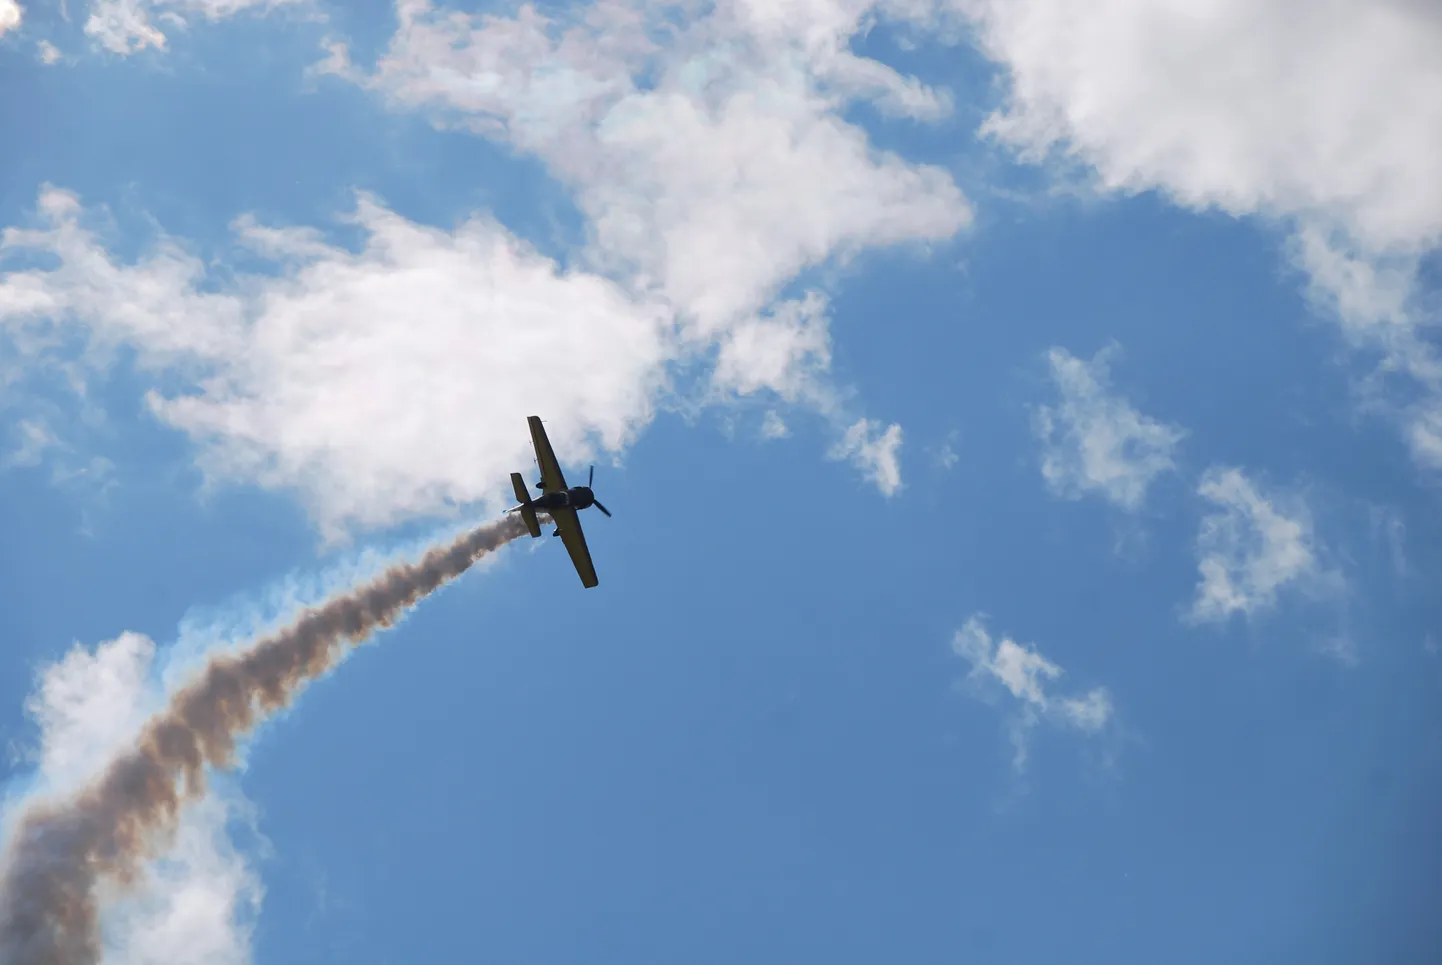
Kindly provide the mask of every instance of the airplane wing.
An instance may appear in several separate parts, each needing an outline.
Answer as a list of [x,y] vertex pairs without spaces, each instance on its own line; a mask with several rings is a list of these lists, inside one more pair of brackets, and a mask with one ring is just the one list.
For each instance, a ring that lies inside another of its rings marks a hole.
[[547,436],[541,420],[538,416],[529,416],[528,421],[538,462],[541,472],[541,486],[543,494],[568,488]]
[[575,567],[585,588],[597,586],[598,580],[576,510],[570,506],[549,511],[552,521],[557,528]]

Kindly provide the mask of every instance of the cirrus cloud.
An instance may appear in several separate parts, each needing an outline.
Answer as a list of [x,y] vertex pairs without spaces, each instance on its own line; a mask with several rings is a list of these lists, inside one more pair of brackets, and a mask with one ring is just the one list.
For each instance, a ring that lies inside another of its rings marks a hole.
[[280,6],[298,4],[303,0],[92,0],[84,31],[103,48],[115,54],[128,55],[149,48],[166,48],[168,37],[156,24],[157,20],[182,29],[188,25],[187,15],[200,16],[210,21],[225,19],[247,10],[264,12]]
[[1185,436],[1184,429],[1159,422],[1137,411],[1126,399],[1110,391],[1108,361],[1117,349],[1113,346],[1098,352],[1089,363],[1056,346],[1046,353],[1051,375],[1061,397],[1058,406],[1040,406],[1036,411],[1035,430],[1043,448],[1041,469],[1045,480],[1054,493],[1074,499],[1094,492],[1122,509],[1134,510],[1140,507],[1152,482],[1161,474],[1175,469],[1174,450]]
[[1278,491],[1266,492],[1237,468],[1213,467],[1204,474],[1196,492],[1217,508],[1202,520],[1197,539],[1199,583],[1190,614],[1190,621],[1220,623],[1237,613],[1248,618],[1275,606],[1281,592],[1286,588],[1307,589],[1343,586],[1341,574],[1325,569],[1319,557],[1320,547],[1307,506],[1299,496]]
[[1057,726],[1090,735],[1099,734],[1113,720],[1115,709],[1110,693],[1106,687],[1096,687],[1080,695],[1058,696],[1051,692],[1051,685],[1063,675],[1062,668],[1041,654],[1035,647],[1022,644],[1008,636],[994,638],[981,614],[973,614],[953,636],[952,651],[972,665],[967,680],[981,688],[977,694],[985,698],[999,690],[1010,694],[1016,709],[1010,724],[1014,769],[1020,774],[1028,764],[1030,732],[1044,719]]

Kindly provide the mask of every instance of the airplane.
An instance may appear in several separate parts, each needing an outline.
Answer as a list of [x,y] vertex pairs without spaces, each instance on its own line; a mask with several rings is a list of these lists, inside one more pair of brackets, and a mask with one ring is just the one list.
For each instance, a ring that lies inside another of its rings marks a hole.
[[594,480],[594,464],[586,486],[568,487],[539,417],[529,416],[528,421],[541,477],[536,484],[543,494],[533,501],[520,473],[510,473],[513,488],[520,504],[507,512],[520,512],[533,539],[542,535],[537,512],[545,512],[556,526],[552,535],[561,537],[585,588],[597,586],[598,580],[577,513],[593,505],[608,517],[612,515],[596,498],[591,487]]

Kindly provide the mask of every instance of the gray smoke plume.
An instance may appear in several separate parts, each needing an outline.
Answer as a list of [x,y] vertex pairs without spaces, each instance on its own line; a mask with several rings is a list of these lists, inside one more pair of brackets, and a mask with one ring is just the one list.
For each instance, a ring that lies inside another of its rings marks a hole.
[[33,804],[18,820],[0,870],[0,965],[94,965],[102,952],[97,888],[102,876],[133,885],[146,859],[163,846],[176,827],[181,807],[205,793],[205,766],[221,768],[231,765],[237,740],[266,716],[288,705],[305,684],[332,668],[349,649],[394,620],[426,595],[465,572],[477,559],[527,532],[519,517],[471,530],[447,546],[431,549],[417,563],[399,564],[367,584],[303,612],[293,624],[239,653],[219,654],[146,725],[133,748],[117,757],[96,781],[68,800]]

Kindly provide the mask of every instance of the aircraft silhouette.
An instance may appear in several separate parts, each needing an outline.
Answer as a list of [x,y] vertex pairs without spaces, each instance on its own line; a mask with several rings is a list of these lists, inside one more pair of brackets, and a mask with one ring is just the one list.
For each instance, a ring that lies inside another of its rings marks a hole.
[[568,487],[539,417],[529,416],[528,421],[541,477],[536,484],[542,495],[532,500],[520,473],[511,473],[513,488],[520,504],[507,512],[520,512],[532,537],[542,536],[537,511],[548,514],[556,527],[552,535],[561,537],[584,586],[588,588],[597,586],[598,580],[577,513],[593,505],[608,517],[613,514],[596,499],[592,487],[594,480],[594,464],[590,469],[587,486]]

